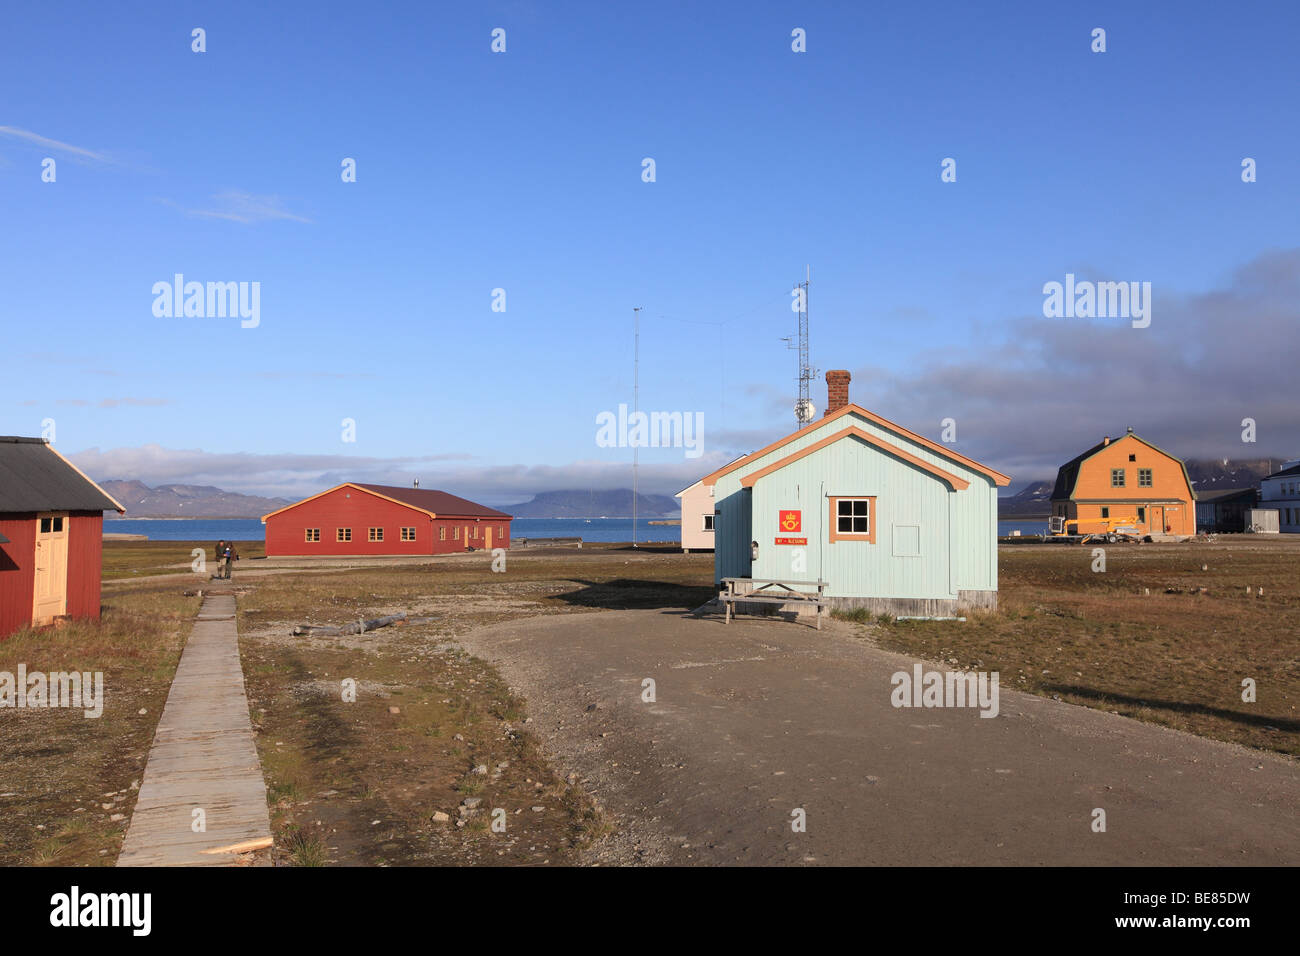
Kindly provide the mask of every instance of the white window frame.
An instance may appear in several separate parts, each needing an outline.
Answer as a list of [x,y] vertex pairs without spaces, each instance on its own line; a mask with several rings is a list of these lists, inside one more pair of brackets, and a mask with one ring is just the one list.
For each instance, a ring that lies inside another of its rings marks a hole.
[[[865,540],[874,536],[872,530],[875,518],[872,496],[835,496],[835,524],[834,533],[837,538],[852,537]],[[853,530],[847,531],[840,530],[839,522],[842,517],[849,518],[851,527],[857,519],[864,516],[853,514],[852,508],[849,515],[840,515],[839,506],[847,502],[856,503],[861,502],[867,504],[866,518],[866,529],[862,531]]]

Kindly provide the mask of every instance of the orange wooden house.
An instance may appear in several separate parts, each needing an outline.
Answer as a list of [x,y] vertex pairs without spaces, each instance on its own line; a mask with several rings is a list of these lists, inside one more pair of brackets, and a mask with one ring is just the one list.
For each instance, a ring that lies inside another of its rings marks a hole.
[[1145,533],[1191,535],[1196,533],[1196,499],[1184,462],[1137,436],[1130,428],[1124,436],[1116,439],[1106,438],[1059,469],[1051,500],[1052,514],[1078,523],[1078,534],[1106,532],[1108,521],[1135,525]]

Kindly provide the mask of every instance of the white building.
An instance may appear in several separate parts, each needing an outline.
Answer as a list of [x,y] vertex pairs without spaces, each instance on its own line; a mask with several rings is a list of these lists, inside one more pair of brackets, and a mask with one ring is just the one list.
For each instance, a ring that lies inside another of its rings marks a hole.
[[683,551],[688,554],[693,550],[706,550],[710,551],[714,549],[714,510],[713,487],[704,485],[701,479],[675,495],[681,502],[681,540]]
[[1264,509],[1276,509],[1278,513],[1279,532],[1284,533],[1300,533],[1300,459],[1287,461],[1281,469],[1261,480],[1259,508]]

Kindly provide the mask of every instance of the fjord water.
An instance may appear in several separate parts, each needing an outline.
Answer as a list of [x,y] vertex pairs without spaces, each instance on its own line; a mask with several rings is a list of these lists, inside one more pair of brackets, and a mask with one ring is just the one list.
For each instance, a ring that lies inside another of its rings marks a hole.
[[[144,534],[151,540],[176,541],[216,541],[222,539],[238,541],[261,541],[265,539],[265,527],[259,519],[123,519],[104,520],[104,533]],[[519,518],[512,520],[512,538],[581,537],[584,541],[601,542],[628,542],[632,540],[632,518],[558,519]],[[647,519],[638,519],[637,524],[637,541],[642,542],[680,542],[680,528],[676,525],[650,525]]]

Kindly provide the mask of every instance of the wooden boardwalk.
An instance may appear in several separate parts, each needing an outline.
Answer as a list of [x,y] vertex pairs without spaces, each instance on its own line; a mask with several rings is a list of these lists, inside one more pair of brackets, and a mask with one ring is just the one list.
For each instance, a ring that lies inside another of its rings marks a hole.
[[[230,595],[207,595],[179,663],[149,755],[140,793],[117,865],[122,866],[229,865],[238,859],[231,853],[205,854],[200,851],[271,837],[265,786],[254,741],[238,648],[234,597]],[[195,833],[195,809],[204,810],[207,830]]]

